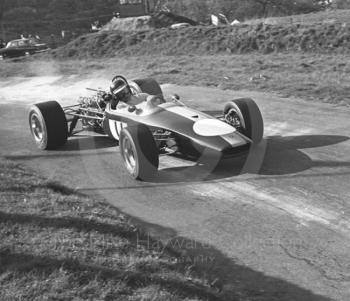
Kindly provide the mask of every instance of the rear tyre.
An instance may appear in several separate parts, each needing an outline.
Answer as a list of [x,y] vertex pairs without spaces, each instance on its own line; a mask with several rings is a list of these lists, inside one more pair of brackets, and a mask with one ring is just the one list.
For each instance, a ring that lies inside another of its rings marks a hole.
[[224,114],[226,122],[227,122],[236,128],[240,132],[252,140],[256,144],[260,143],[263,137],[264,129],[263,119],[260,111],[255,101],[249,98],[239,98],[232,101],[225,105],[224,110]]
[[68,130],[66,118],[63,110],[59,103],[55,101],[49,101],[47,102],[39,103],[32,106],[29,111],[29,124],[31,133],[34,140],[36,144],[39,149],[47,150],[56,149],[60,147],[67,141],[68,135]]
[[151,95],[155,95],[163,98],[163,93],[160,86],[157,82],[157,81],[152,78],[146,78],[144,79],[138,79],[129,82],[129,85],[133,94],[140,93],[146,93]]
[[120,138],[120,151],[126,168],[130,174],[135,179],[144,180],[144,181],[152,179],[156,174],[159,164],[159,152],[152,134],[150,130],[145,125],[133,125],[125,128],[121,131]]

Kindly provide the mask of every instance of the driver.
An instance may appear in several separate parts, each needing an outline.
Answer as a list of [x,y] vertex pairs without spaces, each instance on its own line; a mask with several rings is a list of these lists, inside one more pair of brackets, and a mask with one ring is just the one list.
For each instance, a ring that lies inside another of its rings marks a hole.
[[129,86],[126,80],[120,77],[115,77],[112,81],[112,83],[110,87],[110,92],[112,96],[111,103],[111,109],[116,109],[117,106],[119,102],[121,102],[127,105],[131,106],[135,106],[147,100],[147,97],[150,95],[146,93],[138,93],[137,95],[133,95]]

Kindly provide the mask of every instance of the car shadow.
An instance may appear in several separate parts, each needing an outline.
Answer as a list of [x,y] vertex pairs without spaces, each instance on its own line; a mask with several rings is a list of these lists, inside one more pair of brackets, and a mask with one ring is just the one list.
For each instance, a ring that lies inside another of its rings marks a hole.
[[[57,216],[46,216],[31,214],[0,212],[0,220],[10,225],[34,226],[39,229],[74,229],[87,234],[94,233],[127,239],[137,248],[142,246],[148,250],[153,250],[168,257],[173,263],[173,268],[194,277],[207,279],[211,290],[218,292],[213,296],[206,290],[202,296],[205,300],[251,300],[288,301],[292,300],[307,301],[330,301],[331,299],[320,295],[286,280],[268,275],[244,265],[235,258],[231,258],[213,246],[203,242],[181,236],[173,228],[165,227],[123,214],[128,222],[138,227],[135,231],[126,232],[124,227],[114,223],[98,222],[87,218],[68,216],[61,217]],[[63,267],[69,273],[84,273],[84,279],[95,279],[97,274],[106,280],[120,279],[121,271],[114,267],[72,259],[68,256],[57,256],[53,253],[40,255],[30,251],[19,251],[12,248],[4,248],[0,250],[1,273],[16,272],[40,273],[48,276]],[[128,274],[137,280],[139,274],[143,277],[138,283],[139,288],[145,285],[160,285],[156,277],[144,278],[148,275],[142,271],[143,264],[133,272]],[[187,285],[179,287],[178,282],[170,277],[163,280],[163,285],[183,290],[193,287],[193,283],[189,281]],[[289,241],[287,232],[285,239],[281,238],[278,243],[288,245]],[[271,247],[279,248],[279,245],[271,245]]]
[[118,142],[115,140],[109,139],[108,137],[104,136],[98,136],[80,135],[76,135],[71,138],[68,139],[64,146],[63,146],[58,150],[61,151],[78,151],[107,148],[118,146]]
[[251,147],[248,153],[234,158],[217,161],[213,161],[208,163],[197,163],[191,166],[181,167],[173,167],[165,168],[159,171],[158,176],[151,182],[164,183],[207,181],[232,177],[244,174],[271,175],[285,175],[297,173],[315,167],[327,167],[350,166],[350,162],[312,160],[307,154],[302,151],[304,149],[322,147],[337,144],[346,141],[350,137],[335,135],[304,135],[300,136],[269,136],[257,147]]

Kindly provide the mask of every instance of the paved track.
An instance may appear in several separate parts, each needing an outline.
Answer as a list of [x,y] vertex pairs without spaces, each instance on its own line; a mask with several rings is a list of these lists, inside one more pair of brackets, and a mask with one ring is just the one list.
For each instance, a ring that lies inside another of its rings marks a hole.
[[26,117],[27,104],[48,99],[54,94],[64,103],[71,102],[69,90],[78,95],[88,83],[90,87],[103,86],[107,81],[77,83],[74,87],[62,86],[57,78],[28,82],[28,89],[14,89],[11,82],[0,84],[0,114],[3,126],[0,130],[0,155],[25,164],[49,178],[63,183],[79,191],[105,199],[132,217],[133,222],[140,223],[151,233],[164,242],[181,244],[184,260],[190,256],[209,267],[222,269],[223,281],[228,285],[250,291],[260,300],[350,300],[350,108],[283,98],[264,93],[223,91],[209,88],[181,87],[166,84],[163,88],[166,94],[177,92],[188,105],[208,110],[221,110],[225,101],[237,97],[246,96],[254,98],[260,107],[265,121],[265,141],[250,152],[249,157],[226,161],[213,171],[212,166],[200,166],[174,158],[162,157],[160,175],[153,183],[142,183],[130,179],[122,164],[117,145],[104,138],[86,135],[70,140],[62,150],[46,152],[38,151],[30,140]]

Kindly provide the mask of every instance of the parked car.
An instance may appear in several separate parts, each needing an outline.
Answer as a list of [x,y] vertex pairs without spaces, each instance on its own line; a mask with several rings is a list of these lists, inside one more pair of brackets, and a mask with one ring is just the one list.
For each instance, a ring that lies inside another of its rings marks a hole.
[[[203,157],[203,154],[216,154],[220,157],[230,157],[247,152],[251,144],[259,144],[263,137],[263,120],[259,108],[253,100],[248,98],[235,99],[225,105],[221,113],[216,116],[191,108],[182,103],[176,94],[169,99],[164,98],[161,88],[155,80],[150,78],[128,81],[123,76],[116,76],[113,80],[123,80],[129,92],[133,95],[148,94],[147,100],[135,105],[113,106],[112,94],[98,89],[96,96],[81,98],[77,104],[62,108],[58,102],[52,101],[38,103],[32,106],[29,111],[29,124],[33,139],[39,148],[47,150],[60,148],[67,140],[67,138],[83,130],[89,130],[106,135],[115,140],[119,141],[120,152],[126,168],[132,177],[136,179],[146,180],[153,177],[158,169],[159,155],[181,154],[190,157]],[[81,121],[82,129],[76,130],[77,122]]]
[[0,60],[2,59],[14,57],[27,56],[37,53],[43,52],[49,50],[48,46],[44,43],[39,43],[37,40],[33,39],[20,39],[16,40],[13,40],[7,43],[6,47],[1,49],[0,50]]

